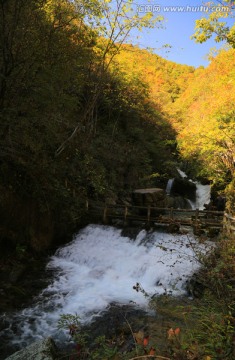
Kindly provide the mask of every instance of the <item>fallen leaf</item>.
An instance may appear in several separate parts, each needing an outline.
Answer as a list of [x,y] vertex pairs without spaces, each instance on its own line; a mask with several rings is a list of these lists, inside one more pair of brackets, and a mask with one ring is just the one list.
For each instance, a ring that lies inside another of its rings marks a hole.
[[175,335],[179,335],[181,330],[180,329],[179,327],[174,330]]
[[143,346],[147,346],[149,342],[149,335],[147,338],[146,336],[143,340]]
[[155,355],[156,353],[156,351],[152,346],[149,352],[149,355]]
[[137,344],[142,345],[143,345],[144,336],[144,332],[140,330],[141,331],[136,332],[138,333],[133,333],[134,335],[135,340]]
[[173,328],[171,328],[169,329],[167,333],[168,335],[168,339],[170,339],[179,335],[181,330],[180,329],[179,327],[174,330]]

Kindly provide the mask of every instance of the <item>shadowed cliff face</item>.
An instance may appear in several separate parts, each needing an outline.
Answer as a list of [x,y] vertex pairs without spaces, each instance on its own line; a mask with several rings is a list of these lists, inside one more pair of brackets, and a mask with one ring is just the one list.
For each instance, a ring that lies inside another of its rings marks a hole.
[[5,189],[1,189],[2,191],[1,197],[0,218],[0,244],[2,251],[14,250],[18,246],[23,245],[39,253],[48,249],[52,245],[54,234],[54,227],[50,212],[40,212],[39,207],[33,199],[27,198],[22,199],[12,192],[8,191]]

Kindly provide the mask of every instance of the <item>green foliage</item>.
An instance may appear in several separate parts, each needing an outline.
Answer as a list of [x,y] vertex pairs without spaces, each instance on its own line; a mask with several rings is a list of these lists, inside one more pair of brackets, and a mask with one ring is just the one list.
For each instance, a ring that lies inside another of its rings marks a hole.
[[[188,159],[192,159],[195,155],[199,157],[199,161],[205,162],[204,168],[208,168],[208,174],[217,186],[225,188],[231,181],[234,177],[234,116],[233,101],[230,95],[234,93],[230,84],[234,84],[234,50],[227,51],[221,51],[217,56],[213,58],[209,67],[204,73],[200,72],[196,73],[197,77],[197,82],[190,85],[187,98],[191,97],[191,104],[186,102],[184,95],[180,101],[184,101],[184,107],[188,107],[189,111],[185,118],[185,108],[181,107],[180,112],[184,122],[186,118],[187,125],[179,136],[180,147]],[[234,4],[230,1],[215,3],[216,7],[216,11],[212,12],[209,16],[196,21],[196,31],[192,38],[201,43],[215,35],[216,42],[225,41],[230,47],[235,48],[235,25],[229,26],[226,20],[234,16]],[[188,123],[190,124],[194,141],[194,145],[190,145],[192,137],[188,134]],[[230,200],[234,186],[233,181],[229,186],[229,194]],[[233,207],[231,201],[227,203],[231,212]],[[223,93],[222,99],[218,99],[218,92]],[[221,7],[221,11],[217,10]]]
[[[106,338],[103,334],[93,339],[83,330],[80,324],[78,315],[64,314],[66,315],[62,315],[58,323],[58,328],[67,332],[68,330],[71,339],[74,344],[74,351],[70,354],[66,353],[65,357],[73,358],[75,355],[78,359],[89,360],[101,360],[99,359],[108,360],[125,360],[138,359],[143,357],[143,355],[155,355],[154,344],[149,340],[149,336],[145,336],[143,332],[141,331],[134,333],[133,332],[128,321],[127,320],[130,332],[133,338],[133,345],[130,350],[124,350],[125,346],[125,340],[121,334],[120,337],[112,338]],[[130,348],[130,346],[126,347]]]
[[235,178],[233,178],[233,179],[229,185],[228,186],[226,190],[227,201],[227,205],[228,213],[232,215],[233,217],[235,214]]
[[172,104],[180,95],[187,86],[189,80],[195,69],[193,67],[179,64],[163,59],[157,55],[145,50],[140,50],[137,46],[125,45],[122,50],[115,58],[115,67],[117,63],[119,67],[126,79],[133,78],[139,78],[145,86],[147,86],[151,99],[155,105],[156,109],[164,110],[166,115],[170,113]]
[[[167,294],[152,298],[150,303],[151,309],[155,309],[157,314],[156,330],[152,323],[151,328],[154,333],[153,340],[151,331],[147,336],[142,329],[134,333],[129,323],[127,322],[135,343],[134,349],[127,351],[123,351],[123,343],[126,339],[120,334],[121,342],[118,336],[110,339],[101,335],[96,339],[89,338],[79,355],[81,359],[107,359],[131,360],[152,355],[155,359],[198,360],[210,360],[215,359],[232,360],[234,356],[234,289],[232,285],[234,280],[234,239],[225,238],[220,241],[209,256],[200,257],[202,268],[198,275],[198,282],[202,284],[204,288],[202,297],[194,300],[186,298],[173,298]],[[69,331],[71,336],[75,338],[75,334],[71,334],[70,329],[75,329],[79,334],[78,339],[80,339],[83,330],[77,323],[77,316],[65,315],[62,328]],[[148,298],[150,297],[138,282],[133,288]],[[163,326],[166,322],[167,326]]]
[[109,345],[105,337],[106,336],[100,336],[96,338],[94,344],[97,346],[95,350],[89,355],[92,360],[104,358],[102,359],[114,359],[117,353],[117,348],[118,347]]
[[[194,338],[200,345],[204,350],[204,354],[215,358],[232,359],[234,354],[233,353],[233,341],[234,327],[233,322],[234,320],[231,311],[226,312],[220,303],[216,303],[214,299],[210,303],[210,299],[205,299],[204,305],[199,306],[198,308],[194,308],[193,311],[198,320],[197,327],[196,331],[191,331]],[[207,335],[205,338],[205,334]]]
[[[234,11],[233,4],[231,4],[231,1],[225,1],[223,5],[221,2],[217,3],[210,2],[209,5],[213,11],[206,17],[196,20],[195,32],[192,37],[196,42],[201,43],[205,42],[209,39],[214,35],[215,37],[215,41],[218,42],[225,41],[234,48],[235,46],[235,27],[233,24],[230,28],[226,20],[229,18],[234,17]],[[221,21],[221,19],[225,19],[225,21]]]
[[69,314],[62,314],[58,322],[58,329],[64,330],[66,329],[69,333],[70,336],[74,343],[78,344],[78,356],[80,353],[80,349],[85,349],[87,342],[87,334],[82,331],[81,330],[80,318],[76,313],[75,315]]
[[234,359],[234,308],[235,304],[234,299],[234,290],[233,286],[234,276],[234,242],[232,238],[223,238],[219,243],[213,254],[209,257],[205,259],[205,269],[202,281],[206,290],[202,300],[197,303],[193,308],[192,313],[186,321],[192,321],[192,315],[196,320],[196,325],[192,332],[192,336],[197,342],[200,347],[204,350],[204,354],[211,356],[212,359]]
[[[22,237],[19,241],[32,242],[32,234],[37,234],[40,221],[50,223],[50,232],[54,238],[62,238],[73,231],[82,223],[87,198],[104,202],[107,189],[117,193],[132,189],[137,185],[151,183],[148,176],[162,169],[165,158],[170,156],[165,140],[174,140],[175,134],[168,122],[155,108],[149,97],[148,89],[139,78],[131,75],[127,80],[117,67],[111,69],[109,65],[112,59],[121,49],[121,44],[138,20],[140,27],[154,26],[149,14],[141,19],[135,18],[128,20],[128,12],[132,10],[123,1],[121,8],[110,10],[110,2],[72,2],[65,0],[48,0],[40,1],[11,0],[3,3],[0,9],[1,38],[0,43],[0,160],[2,199],[2,207],[1,227],[7,230],[2,237],[3,241],[9,241],[18,236]],[[17,208],[21,215],[17,217],[13,204],[13,198],[17,198]],[[93,21],[95,25],[92,29],[89,25]],[[14,236],[9,235],[12,229]],[[18,230],[24,228],[24,232]]]
[[80,320],[78,315],[66,314],[62,314],[58,323],[58,329],[62,329],[68,331],[71,338],[75,345],[77,357],[81,359],[89,359],[93,360],[98,359],[113,359],[117,352],[116,346],[110,346],[107,341],[105,337],[101,335],[94,340],[93,345],[93,349],[91,350],[89,349],[90,343],[89,345],[88,334],[83,331],[81,327]]
[[[175,102],[172,109],[176,120],[175,125],[178,130],[178,140],[179,150],[182,156],[190,162],[196,162],[199,164],[198,169],[214,183],[223,188],[231,181],[234,171],[234,111],[233,107],[234,67],[234,49],[227,51],[221,51],[219,55],[213,59],[207,69],[195,71],[194,75],[189,83],[188,87]],[[219,93],[224,95],[218,97]]]
[[[235,269],[234,256],[234,238],[224,236],[216,245],[213,251],[205,256],[200,256],[201,269],[196,276],[196,285],[203,289],[200,298],[190,299],[186,298],[176,299],[167,294],[151,299],[150,307],[154,309],[158,315],[158,322],[160,317],[169,324],[167,328],[159,330],[157,333],[167,331],[167,339],[161,347],[161,355],[167,356],[171,359],[184,360],[192,359],[199,360],[212,360],[216,359],[230,360],[234,359],[235,350],[234,345],[234,326],[235,322],[234,315],[235,306],[234,287],[234,274]],[[137,283],[135,289],[141,292],[146,296],[144,289]],[[159,338],[156,342],[158,345]]]

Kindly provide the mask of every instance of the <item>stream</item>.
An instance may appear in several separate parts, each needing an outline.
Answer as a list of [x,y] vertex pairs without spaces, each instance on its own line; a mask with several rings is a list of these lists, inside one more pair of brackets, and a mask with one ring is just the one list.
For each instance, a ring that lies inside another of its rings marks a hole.
[[[50,258],[46,268],[49,273],[53,273],[53,277],[47,287],[36,297],[32,301],[30,306],[14,313],[6,313],[1,316],[1,321],[5,323],[5,328],[0,333],[1,345],[10,349],[1,360],[13,352],[37,340],[50,336],[60,342],[66,338],[63,331],[59,331],[57,327],[61,314],[78,314],[83,325],[91,323],[109,310],[111,304],[130,305],[134,308],[149,311],[148,304],[149,300],[141,293],[132,288],[138,283],[150,297],[166,294],[170,294],[174,296],[187,295],[186,285],[188,280],[196,270],[200,268],[199,256],[208,252],[214,244],[207,240],[203,244],[191,233],[173,235],[162,231],[149,231],[141,230],[137,231],[134,237],[128,236],[120,229],[110,226],[90,224],[79,232],[70,243],[62,247]],[[208,189],[198,184],[197,201],[205,202],[205,198],[208,194]]]

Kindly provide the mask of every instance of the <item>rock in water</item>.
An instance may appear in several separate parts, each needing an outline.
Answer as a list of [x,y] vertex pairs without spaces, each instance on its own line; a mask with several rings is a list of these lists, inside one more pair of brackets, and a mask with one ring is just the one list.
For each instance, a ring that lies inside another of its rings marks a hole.
[[170,224],[169,224],[168,228],[168,232],[173,233],[178,233],[180,229],[180,225],[177,223],[172,223]]
[[158,188],[148,188],[144,189],[137,189],[133,191],[132,196],[132,200],[134,204],[134,205],[141,206],[145,207],[150,206],[164,207],[165,193],[166,192],[162,189]]
[[6,360],[55,360],[56,356],[56,347],[54,341],[50,338],[43,339],[45,340],[35,342],[23,349],[19,351],[18,351],[5,359]]
[[186,197],[193,201],[195,201],[196,197],[196,185],[194,182],[184,179],[179,178],[175,178],[171,188],[171,195],[176,196],[178,195]]

